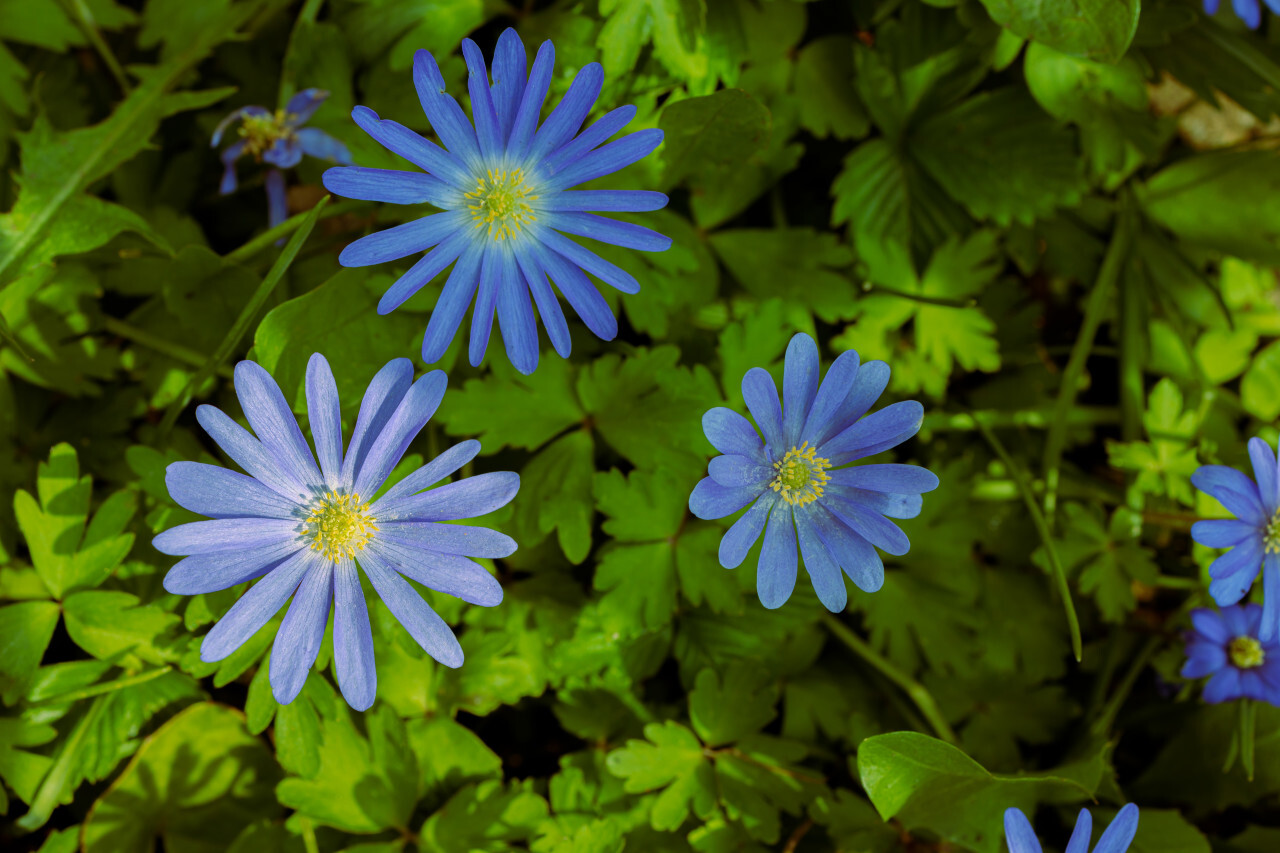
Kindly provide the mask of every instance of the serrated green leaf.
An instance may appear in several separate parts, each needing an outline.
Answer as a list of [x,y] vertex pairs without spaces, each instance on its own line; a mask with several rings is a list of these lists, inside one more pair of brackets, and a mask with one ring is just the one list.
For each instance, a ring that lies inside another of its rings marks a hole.
[[1125,53],[1138,28],[1140,0],[980,0],[994,20],[1019,35],[1045,44],[1064,53],[1115,62]]
[[768,139],[771,123],[770,111],[758,100],[742,90],[728,89],[714,94],[676,102],[664,108],[658,124],[665,133],[662,154],[665,169],[662,184],[669,188],[687,178],[695,185],[723,176],[761,151]]
[[645,727],[645,740],[629,740],[625,747],[609,754],[607,764],[609,771],[625,779],[626,790],[637,793],[662,789],[655,799],[651,813],[652,826],[659,830],[674,830],[682,825],[691,811],[699,818],[705,818],[715,806],[713,767],[703,754],[702,745],[689,729],[670,720],[666,724],[652,723]]
[[52,602],[33,601],[11,604],[0,608],[0,696],[6,705],[11,705],[24,694],[31,679],[37,669],[56,628],[60,612],[58,605]]

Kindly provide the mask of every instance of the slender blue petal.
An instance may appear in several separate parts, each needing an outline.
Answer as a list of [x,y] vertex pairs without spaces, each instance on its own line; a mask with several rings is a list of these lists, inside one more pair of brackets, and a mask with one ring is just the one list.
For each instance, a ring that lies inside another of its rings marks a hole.
[[295,93],[285,105],[286,122],[292,126],[299,127],[307,122],[328,97],[329,92],[318,88],[308,88]]
[[287,191],[285,177],[279,169],[271,169],[266,172],[264,179],[264,186],[268,202],[268,226],[273,228],[281,224],[288,218]]
[[648,129],[635,132],[595,150],[576,161],[568,164],[546,182],[545,189],[550,190],[563,190],[618,171],[642,159],[653,151],[662,142],[663,132],[658,129]]
[[350,166],[354,162],[349,150],[344,143],[318,128],[303,128],[297,132],[298,145],[305,154],[316,158],[338,163],[343,166]]
[[819,356],[816,343],[808,334],[799,333],[793,336],[788,346],[784,361],[783,396],[783,446],[799,446],[800,435],[816,395],[819,383]]
[[278,631],[272,649],[269,666],[269,680],[274,698],[281,704],[290,704],[299,694],[318,655],[330,612],[333,574],[331,562],[323,561],[309,569],[300,583]]
[[323,173],[322,182],[330,192],[348,198],[399,204],[412,204],[429,203],[439,207],[451,207],[460,201],[461,195],[455,187],[431,175],[421,173],[348,166],[330,168]]
[[346,267],[369,266],[403,258],[426,250],[440,243],[459,229],[466,226],[466,214],[461,211],[446,211],[410,221],[394,227],[362,237],[344,248],[339,257],[339,262]]
[[529,290],[524,276],[519,269],[513,253],[503,252],[500,258],[502,262],[498,289],[497,312],[499,327],[505,349],[512,364],[522,374],[529,375],[536,369],[539,359],[537,327]]
[[224,170],[219,189],[220,194],[227,195],[235,191],[237,187],[237,178],[234,163],[242,154],[246,145],[245,141],[241,140],[233,144],[222,152],[221,159],[224,165]]
[[479,606],[497,606],[504,596],[501,584],[483,566],[464,556],[408,547],[395,543],[376,540],[368,546],[389,565],[403,575],[431,589]]
[[242,645],[277,613],[293,594],[307,571],[322,564],[324,559],[313,551],[306,549],[298,552],[268,574],[246,592],[214,626],[204,638],[201,645],[201,661],[210,662],[222,660]]
[[1191,533],[1193,540],[1208,547],[1217,548],[1228,548],[1239,544],[1246,539],[1261,537],[1260,532],[1256,526],[1236,519],[1214,519],[1195,522],[1192,526]]
[[765,369],[756,367],[749,370],[744,376],[741,388],[745,403],[766,441],[767,451],[775,458],[781,458],[788,448],[784,443],[782,427],[782,410],[773,378]]
[[472,366],[478,366],[483,359],[492,329],[503,262],[501,257],[506,253],[498,245],[490,243],[486,247],[480,270],[478,287],[473,311],[468,352],[469,360]]
[[500,156],[504,147],[501,126],[492,97],[488,72],[482,53],[473,40],[462,39],[462,51],[468,70],[468,86],[476,135],[482,157],[489,163]]
[[669,199],[665,194],[659,192],[630,190],[590,190],[574,191],[558,192],[541,201],[542,209],[552,211],[642,212],[653,211],[666,207]]
[[293,478],[314,488],[323,485],[323,479],[297,422],[274,378],[255,362],[246,360],[238,363],[234,370],[234,385],[244,413],[265,450],[283,466],[289,469]]
[[444,371],[436,370],[426,374],[412,385],[372,444],[366,457],[356,473],[353,488],[357,494],[371,496],[377,492],[403,455],[409,444],[418,434],[438,407],[446,390],[447,380]]
[[510,130],[507,151],[509,159],[513,162],[522,162],[533,139],[542,107],[549,89],[554,63],[554,46],[548,39],[539,47]]
[[479,168],[482,162],[475,131],[454,98],[446,93],[445,83],[434,58],[428,51],[419,50],[415,53],[413,65],[413,79],[423,110],[436,133],[450,152],[474,170]]
[[815,438],[819,445],[831,437],[853,425],[866,414],[879,398],[887,386],[890,378],[890,368],[884,361],[872,361],[861,365],[857,372],[852,385],[824,434]]
[[217,466],[194,462],[178,461],[166,467],[165,483],[171,497],[182,507],[210,518],[232,518],[259,517],[281,519],[293,519],[298,511],[298,505],[251,477]]
[[269,117],[272,113],[263,107],[254,105],[245,107],[235,110],[222,119],[216,127],[211,139],[210,147],[216,148],[220,143],[227,128],[233,123],[246,117]]
[[1215,704],[1240,698],[1241,692],[1239,670],[1232,667],[1226,667],[1216,673],[1205,686],[1202,696],[1206,703]]
[[[399,358],[391,361],[376,373],[366,389],[342,466],[342,480],[348,484],[354,481],[356,472],[363,464],[371,448],[398,407],[413,382],[413,364],[408,358]],[[363,495],[365,501],[373,495]]]
[[316,353],[309,359],[306,376],[306,391],[309,421],[319,464],[327,489],[338,489],[342,484],[342,470],[343,442],[340,404],[335,380],[329,364],[322,354]]
[[522,275],[531,293],[544,327],[555,351],[562,357],[568,357],[571,352],[571,339],[565,317],[545,272],[531,252],[522,251],[515,254]]
[[197,420],[208,434],[228,456],[250,475],[283,496],[296,501],[306,498],[308,491],[307,484],[294,476],[292,472],[278,465],[272,456],[255,437],[215,406],[204,404],[197,408]]
[[480,442],[473,440],[466,440],[446,450],[426,465],[402,479],[386,491],[371,508],[375,515],[384,515],[388,517],[397,511],[401,502],[412,498],[416,493],[428,488],[457,471],[478,454],[481,448]]
[[1265,554],[1263,571],[1263,584],[1264,598],[1261,622],[1258,632],[1258,639],[1264,643],[1273,643],[1280,634],[1280,555],[1273,552]]
[[1204,677],[1218,671],[1228,664],[1227,654],[1223,645],[1205,643],[1199,645],[1194,652],[1189,651],[1189,656],[1180,673],[1185,678],[1196,679]]
[[799,438],[800,442],[816,447],[840,429],[835,418],[849,394],[859,370],[859,357],[857,352],[851,350],[839,355],[828,369],[819,386]]
[[635,277],[597,255],[579,244],[548,228],[541,228],[536,234],[537,239],[547,248],[600,279],[621,292],[631,294],[639,292],[640,286]]
[[545,274],[549,275],[574,310],[593,334],[604,340],[611,340],[617,335],[617,321],[604,298],[579,267],[571,263],[561,254],[548,250],[540,244],[530,249]]
[[1202,608],[1191,611],[1191,620],[1196,631],[1206,639],[1212,642],[1225,645],[1232,638],[1226,627],[1220,614],[1212,610]]
[[811,515],[831,553],[844,571],[861,591],[872,593],[878,591],[883,584],[884,578],[883,564],[874,546],[852,530],[823,507],[821,503],[810,504]]
[[491,558],[503,558],[515,552],[517,545],[509,536],[487,528],[461,525],[430,522],[391,521],[380,525],[379,536],[380,541],[470,557]]
[[1004,819],[1006,839],[1010,853],[1042,853],[1042,849],[1029,821],[1023,812],[1016,808],[1010,808],[1006,810]]
[[831,480],[826,489],[826,494],[862,505],[873,511],[890,518],[908,519],[917,517],[922,509],[922,498],[917,495],[876,492],[842,486],[843,475],[854,469],[843,469],[831,472]]
[[718,519],[738,511],[760,495],[760,490],[746,487],[730,488],[719,485],[708,476],[699,482],[691,494],[689,501],[689,509],[696,517],[706,520]]
[[551,222],[552,227],[560,231],[627,248],[645,251],[664,251],[671,247],[671,239],[651,229],[630,223],[610,219],[590,213],[574,212],[563,212],[557,214]]
[[831,612],[841,612],[847,604],[847,589],[841,568],[823,540],[819,529],[806,508],[799,508],[794,513],[798,541],[803,562],[820,602]]
[[734,522],[722,538],[718,550],[718,560],[723,567],[733,569],[741,565],[751,548],[761,535],[771,511],[778,500],[772,493],[767,491],[751,505],[750,509]]
[[262,160],[281,169],[286,169],[294,167],[300,162],[304,152],[296,140],[290,140],[282,138],[276,138],[271,145],[262,155]]
[[884,463],[863,465],[839,471],[838,480],[833,471],[833,480],[844,486],[873,491],[908,494],[918,494],[936,489],[939,484],[937,476],[923,467],[896,463]]
[[261,518],[225,518],[187,523],[166,530],[154,537],[153,546],[162,553],[177,556],[230,551],[269,546],[285,541],[297,539],[301,523],[295,519]]
[[357,105],[352,112],[352,118],[367,134],[389,150],[447,183],[467,192],[474,187],[475,181],[466,165],[453,155],[434,143],[394,121],[379,119],[377,113],[367,107]]
[[1136,834],[1139,818],[1139,808],[1134,804],[1130,803],[1121,809],[1102,836],[1095,848],[1094,853],[1125,853],[1129,848]]
[[361,554],[360,563],[378,594],[396,619],[403,625],[410,635],[432,658],[449,667],[456,668],[463,664],[464,654],[451,629],[408,583],[374,551],[366,548]]
[[1076,824],[1065,853],[1087,853],[1092,834],[1092,816],[1086,809],[1081,809],[1078,815]]
[[448,279],[430,318],[423,342],[422,355],[424,362],[431,364],[439,360],[450,344],[475,293],[478,283],[480,264],[483,257],[483,248],[481,244],[474,243],[463,250]]
[[1250,29],[1257,30],[1261,23],[1261,10],[1258,0],[1233,0],[1233,8],[1236,14],[1245,24]]
[[231,551],[221,551],[187,556],[174,565],[165,576],[163,585],[168,592],[179,595],[194,595],[219,591],[262,576],[305,547],[305,542],[295,537],[271,540],[268,544]]
[[493,65],[493,83],[491,95],[500,126],[499,140],[506,146],[524,92],[527,58],[523,43],[513,28],[507,28],[499,37],[495,50]]
[[735,455],[723,455],[712,459],[708,467],[708,472],[712,479],[721,485],[728,487],[755,487],[761,489],[765,488],[773,478],[775,473],[771,466],[761,464],[758,460],[751,457]]
[[526,156],[531,161],[538,161],[569,141],[581,126],[599,95],[603,82],[603,69],[599,63],[592,62],[580,69],[561,102],[556,107],[537,131]]
[[798,571],[798,558],[795,528],[792,519],[791,506],[780,500],[774,506],[770,513],[764,536],[757,572],[757,593],[762,605],[768,609],[776,609],[787,601],[794,589]]
[[554,175],[567,166],[580,160],[628,124],[636,116],[637,108],[633,105],[625,105],[611,111],[590,126],[575,138],[560,147],[545,158],[540,168],[548,175]]
[[423,287],[457,260],[467,248],[474,244],[469,235],[464,230],[452,234],[420,259],[389,288],[380,300],[377,309],[378,313],[384,315],[393,311],[419,291]]
[[908,538],[896,525],[878,513],[870,512],[858,503],[846,502],[838,498],[833,498],[822,502],[829,511],[861,537],[890,554],[900,556],[907,554],[910,546]]
[[1264,510],[1268,516],[1275,516],[1280,498],[1280,488],[1278,484],[1276,455],[1268,444],[1260,438],[1254,437],[1246,444],[1254,472],[1258,491]]
[[1264,526],[1269,519],[1266,513],[1256,486],[1246,475],[1232,468],[1216,465],[1204,465],[1191,475],[1191,482],[1193,486],[1215,498],[1229,511],[1238,518],[1256,526]]
[[354,710],[363,711],[369,708],[375,700],[377,683],[373,643],[366,602],[355,565],[347,558],[334,567],[334,610],[333,633],[335,672],[343,697]]
[[733,410],[722,407],[716,407],[707,411],[702,418],[703,431],[709,442],[722,454],[746,456],[763,464],[767,461],[764,452],[764,448],[758,433],[748,420]]
[[398,499],[392,508],[384,508],[378,516],[379,522],[395,520],[440,521],[467,519],[487,514],[509,503],[518,491],[520,483],[519,475],[513,472],[491,472],[474,476],[414,495]]
[[829,459],[832,465],[839,466],[860,458],[871,456],[896,446],[917,433],[923,421],[923,407],[918,401],[902,401],[891,405],[858,421],[819,447],[818,455]]

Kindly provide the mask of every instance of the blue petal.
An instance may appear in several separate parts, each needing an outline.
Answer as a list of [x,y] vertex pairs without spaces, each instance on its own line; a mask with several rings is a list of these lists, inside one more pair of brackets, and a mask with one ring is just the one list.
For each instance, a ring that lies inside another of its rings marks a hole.
[[293,518],[299,506],[251,477],[217,466],[194,462],[181,461],[170,464],[166,469],[165,482],[171,498],[181,506],[193,512],[213,518],[259,517],[283,519]]
[[829,459],[832,465],[839,466],[858,459],[874,455],[902,443],[917,433],[923,421],[923,407],[918,401],[902,401],[891,405],[858,421],[822,445],[817,452],[819,456]]
[[439,521],[466,519],[484,515],[508,504],[517,493],[520,483],[519,475],[512,472],[490,472],[481,474],[414,495],[398,499],[392,505],[380,500],[379,522],[396,520]]
[[1206,14],[1213,15],[1217,12],[1220,0],[1203,0],[1203,7]]
[[530,161],[539,161],[569,141],[578,130],[589,113],[599,94],[603,83],[603,70],[599,63],[591,62],[579,70],[564,97],[537,131],[526,155]]
[[537,367],[539,358],[537,327],[529,290],[522,272],[518,269],[514,256],[508,252],[503,252],[501,256],[502,266],[498,288],[497,312],[499,327],[507,355],[516,370],[525,375],[532,374]]
[[186,523],[166,530],[154,537],[152,545],[162,553],[177,556],[231,551],[272,546],[282,542],[298,540],[299,521],[294,519],[264,518],[226,518]]
[[473,243],[462,250],[432,313],[423,339],[422,352],[423,361],[429,364],[438,361],[444,354],[456,333],[476,291],[483,252],[482,244]]
[[375,552],[366,548],[361,554],[360,562],[373,586],[394,617],[401,623],[411,636],[432,658],[449,667],[456,668],[463,664],[464,654],[451,629],[407,582]]
[[1198,521],[1191,526],[1191,539],[1202,545],[1213,548],[1228,548],[1236,546],[1246,539],[1260,537],[1257,526],[1235,519],[1215,519]]
[[579,267],[572,264],[564,256],[541,245],[530,246],[535,259],[545,274],[549,275],[574,310],[593,334],[604,340],[611,340],[617,335],[617,321],[604,298]]
[[571,340],[566,321],[558,300],[547,278],[546,274],[531,252],[522,251],[515,254],[523,278],[532,295],[544,327],[555,351],[562,357],[568,357],[571,352]]
[[279,628],[272,649],[269,666],[269,680],[274,698],[281,704],[290,704],[300,692],[312,667],[316,661],[330,612],[333,578],[332,563],[326,561],[311,568],[302,580]]
[[465,63],[468,69],[468,88],[477,139],[482,157],[488,162],[493,162],[503,153],[504,141],[501,137],[501,125],[493,102],[488,72],[483,56],[478,46],[470,38],[464,38],[461,45]]
[[229,588],[267,573],[304,548],[306,544],[295,536],[276,540],[264,545],[230,552],[224,551],[188,556],[176,563],[165,576],[163,585],[167,592],[179,595],[192,595],[209,593]]
[[1189,647],[1188,652],[1188,659],[1180,673],[1184,678],[1195,679],[1201,678],[1216,672],[1227,665],[1227,656],[1224,646],[1214,643],[1198,643],[1193,649]]
[[1206,685],[1202,694],[1205,702],[1215,704],[1240,698],[1241,694],[1239,671],[1233,667],[1224,667],[1212,676]]
[[410,548],[376,539],[370,546],[386,563],[403,575],[431,589],[479,606],[496,606],[503,599],[503,590],[500,583],[481,565],[466,557],[416,548]]
[[366,602],[356,568],[349,559],[345,559],[334,568],[334,608],[333,639],[335,672],[340,689],[345,700],[354,710],[363,711],[372,705],[376,697],[377,680],[372,637]]
[[1263,585],[1264,597],[1261,622],[1257,636],[1262,643],[1273,643],[1280,634],[1280,554],[1267,553],[1263,573]]
[[238,363],[234,370],[234,385],[244,413],[264,449],[291,472],[292,478],[313,487],[323,486],[323,479],[297,422],[278,385],[268,372],[255,362],[246,360]]
[[1269,517],[1276,513],[1280,496],[1278,492],[1277,463],[1276,456],[1269,445],[1260,438],[1255,437],[1250,439],[1247,446],[1254,472],[1258,492],[1264,508]]
[[824,376],[812,403],[800,435],[799,440],[815,447],[840,430],[841,426],[835,419],[849,393],[859,372],[859,357],[856,351],[846,351],[837,357]]
[[1218,605],[1223,606],[1235,604],[1247,593],[1260,569],[1263,559],[1263,550],[1260,540],[1247,540],[1216,559],[1210,566],[1210,594]]
[[905,555],[909,551],[910,545],[908,538],[897,526],[881,515],[867,510],[863,505],[853,502],[847,502],[836,496],[828,496],[824,501],[824,506],[860,536],[888,553],[897,556]]
[[1266,701],[1269,693],[1268,686],[1257,669],[1240,670],[1240,684],[1242,698],[1251,699],[1258,701]]
[[738,413],[725,407],[716,407],[707,411],[702,418],[703,431],[709,442],[721,453],[725,454],[747,456],[763,464],[766,460],[764,448],[758,433],[748,420]]
[[540,166],[545,175],[554,175],[567,166],[579,160],[628,124],[636,116],[637,108],[631,104],[612,110],[590,126],[579,135],[548,155]]
[[[373,377],[366,389],[343,463],[341,478],[347,485],[354,481],[356,472],[363,463],[376,439],[381,433],[409,389],[413,381],[413,364],[408,358],[397,358],[389,362]],[[365,500],[373,496],[365,495]]]
[[411,498],[415,493],[428,488],[457,471],[479,453],[482,444],[475,440],[466,440],[446,450],[421,468],[413,472],[388,489],[371,507],[371,511],[375,516],[390,515],[395,512],[401,501]]
[[500,141],[505,147],[524,93],[527,58],[523,43],[513,28],[507,28],[499,37],[494,54],[491,95],[500,125]]
[[697,484],[690,496],[689,503],[690,511],[698,518],[708,520],[721,518],[736,512],[760,496],[760,489],[742,487],[738,488],[727,488],[716,483],[709,477],[705,477]]
[[574,191],[570,190],[552,194],[540,201],[542,209],[553,211],[645,212],[664,208],[669,200],[665,194],[658,192],[630,190],[590,190]]
[[768,486],[774,475],[773,467],[761,464],[756,458],[737,455],[724,455],[713,458],[709,463],[708,474],[720,485],[733,488],[744,486],[762,489]]
[[227,195],[235,191],[237,187],[237,180],[234,163],[243,152],[246,144],[244,140],[240,140],[230,146],[222,152],[221,157],[224,166],[224,170],[219,189],[220,194]]
[[1222,617],[1219,613],[1207,608],[1200,608],[1192,611],[1190,615],[1192,623],[1196,632],[1212,643],[1224,645],[1229,642],[1232,637],[1229,633]]
[[832,481],[842,486],[873,491],[901,494],[918,494],[936,489],[939,484],[937,476],[925,468],[913,465],[894,463],[881,463],[864,465],[831,472]]
[[338,489],[342,484],[342,468],[343,442],[340,404],[335,380],[329,364],[322,354],[316,353],[309,359],[306,376],[306,391],[309,420],[318,460],[326,485],[330,489]]
[[516,542],[507,535],[487,528],[471,526],[430,522],[391,521],[381,525],[378,534],[379,541],[411,548],[424,549],[469,557],[502,558],[514,553],[517,548]]
[[1065,853],[1088,853],[1088,848],[1091,840],[1092,830],[1092,819],[1090,813],[1085,809],[1081,809],[1072,835]]
[[419,50],[415,53],[413,67],[413,79],[423,110],[436,133],[450,152],[476,172],[482,165],[476,134],[462,110],[452,96],[446,94],[446,86],[433,56],[425,50]]
[[296,140],[288,140],[278,137],[262,155],[262,160],[281,169],[287,169],[297,165],[303,156],[303,150]]
[[478,289],[473,310],[468,352],[469,360],[472,366],[478,366],[483,359],[491,333],[505,251],[495,243],[487,243],[480,270]]
[[330,192],[348,198],[399,204],[411,204],[428,203],[444,208],[453,207],[461,196],[455,188],[439,179],[425,173],[377,169],[351,166],[330,168],[323,173],[322,182]]
[[883,584],[884,576],[883,564],[874,546],[855,533],[818,502],[809,506],[811,515],[831,553],[844,571],[861,591],[872,593],[878,591]]
[[388,288],[379,302],[377,310],[379,314],[387,314],[399,307],[450,265],[454,263],[473,242],[464,229],[453,233],[419,260]]
[[771,493],[765,492],[752,505],[750,509],[734,522],[722,538],[718,550],[718,559],[723,568],[734,569],[741,564],[754,544],[760,536],[771,511],[778,499]]
[[377,492],[403,455],[408,446],[421,430],[438,407],[446,390],[447,380],[444,371],[436,370],[428,373],[416,381],[410,388],[373,442],[366,457],[356,472],[353,488],[358,495],[371,496]]
[[347,267],[369,266],[399,259],[424,251],[438,244],[456,232],[468,227],[466,214],[462,211],[448,211],[434,214],[365,236],[346,246],[339,256],[339,263]]
[[590,213],[574,212],[563,212],[555,215],[549,224],[557,230],[611,244],[642,251],[664,251],[672,246],[672,239],[651,229],[630,223],[610,219]]
[[513,162],[522,161],[532,140],[550,84],[554,63],[554,46],[548,39],[540,47],[533,64],[508,136],[507,153],[509,160]]
[[357,105],[352,112],[352,118],[369,136],[389,150],[447,183],[466,191],[474,187],[475,181],[470,171],[459,159],[432,142],[392,120],[381,120],[375,112],[367,107]]
[[1233,0],[1233,8],[1237,15],[1246,25],[1250,29],[1258,29],[1261,23],[1261,10],[1258,0]]
[[285,179],[283,173],[277,169],[271,169],[266,172],[264,180],[264,186],[268,202],[268,226],[273,228],[283,223],[287,218],[287,192]]
[[541,228],[536,234],[537,239],[546,248],[559,255],[623,293],[633,294],[639,292],[640,287],[638,281],[631,275],[615,265],[605,260],[579,244],[548,228]]
[[864,364],[859,368],[847,395],[818,442],[822,443],[830,437],[852,426],[868,412],[886,388],[890,377],[890,369],[884,361],[873,361]]
[[343,166],[350,166],[353,162],[353,158],[345,144],[327,133],[317,128],[303,128],[297,132],[298,143],[302,151],[309,156],[338,163]]
[[1218,500],[1234,516],[1255,526],[1263,526],[1268,520],[1255,483],[1242,473],[1232,468],[1216,465],[1200,466],[1191,476],[1192,485]]
[[776,609],[786,602],[794,590],[798,571],[797,541],[790,505],[779,500],[772,509],[765,532],[757,572],[757,593],[762,605],[768,609]]
[[303,549],[274,569],[246,592],[214,626],[204,638],[201,645],[201,661],[210,662],[222,660],[242,645],[269,621],[291,597],[308,570],[320,566],[324,561],[315,550]]
[[819,356],[816,343],[809,335],[800,333],[793,336],[788,346],[784,361],[783,394],[783,445],[799,446],[801,432],[818,389],[819,377]]
[[213,406],[205,404],[197,408],[197,419],[206,432],[231,459],[252,476],[282,496],[296,501],[306,499],[308,492],[307,484],[292,476],[291,472],[279,465],[256,438],[222,411]]
[[866,507],[870,510],[890,518],[901,519],[910,519],[919,516],[923,502],[919,495],[900,494],[870,491],[850,488],[840,485],[836,476],[844,471],[832,471],[832,483],[826,488],[826,493]]
[[292,126],[297,127],[304,125],[329,96],[329,92],[318,88],[309,88],[300,91],[293,95],[285,106],[286,122]]
[[593,151],[565,167],[546,181],[543,186],[546,191],[563,190],[618,171],[642,159],[650,153],[663,141],[663,131],[656,129],[646,129],[628,135]]
[[1006,839],[1010,853],[1042,853],[1042,849],[1025,814],[1016,808],[1008,808],[1005,813],[1004,819]]
[[816,594],[824,606],[831,612],[841,612],[847,604],[847,588],[839,565],[822,539],[820,531],[807,509],[798,509],[794,514],[798,541],[804,565],[810,577]]
[[773,458],[781,458],[786,451],[782,431],[782,415],[781,406],[773,378],[765,369],[757,367],[749,370],[744,376],[741,388],[745,403],[765,439],[767,451]]
[[1130,803],[1120,810],[1095,847],[1094,853],[1125,853],[1129,848],[1136,834],[1139,820],[1139,809],[1135,804]]

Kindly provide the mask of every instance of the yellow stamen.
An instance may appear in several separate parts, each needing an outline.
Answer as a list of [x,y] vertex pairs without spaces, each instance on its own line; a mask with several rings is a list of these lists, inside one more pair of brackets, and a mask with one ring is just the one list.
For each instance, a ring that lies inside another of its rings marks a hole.
[[377,531],[376,519],[369,514],[369,506],[355,494],[340,495],[332,491],[326,493],[312,505],[310,514],[305,522],[303,536],[311,538],[311,549],[320,552],[329,560],[337,562],[344,556],[352,557],[366,545],[372,533]]
[[294,117],[283,109],[278,109],[274,114],[263,116],[244,116],[238,132],[245,142],[245,152],[259,159],[267,151],[280,139],[291,139],[295,134],[289,122]]
[[1260,642],[1251,636],[1238,636],[1231,641],[1228,647],[1229,656],[1233,665],[1241,669],[1255,668],[1262,665],[1265,661],[1265,653]]
[[1268,524],[1264,534],[1264,552],[1269,553],[1280,552],[1280,511],[1277,511]]
[[773,463],[776,474],[770,485],[788,504],[804,506],[822,496],[824,487],[830,479],[825,470],[831,465],[828,459],[815,456],[815,449],[806,442],[798,447],[792,447],[781,460]]
[[530,203],[538,199],[522,170],[503,171],[490,169],[485,176],[478,179],[476,189],[465,195],[477,229],[488,227],[489,237],[497,241],[513,237],[537,218]]

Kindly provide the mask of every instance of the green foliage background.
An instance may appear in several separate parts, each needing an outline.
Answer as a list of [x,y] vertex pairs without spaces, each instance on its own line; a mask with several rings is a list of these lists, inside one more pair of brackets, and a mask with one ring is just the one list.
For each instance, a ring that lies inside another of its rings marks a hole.
[[[1178,675],[1189,608],[1206,604],[1208,550],[1190,543],[1189,523],[1224,510],[1192,490],[1187,477],[1204,461],[1243,466],[1248,436],[1276,441],[1280,402],[1280,153],[1280,26],[1249,34],[1228,12],[1209,20],[1191,0],[730,0],[306,0],[0,0],[0,348],[0,806],[6,850],[176,853],[570,851],[1000,851],[1005,807],[1033,812],[1050,849],[1061,849],[1081,805],[1104,822],[1127,800],[1143,807],[1135,853],[1266,853],[1280,848],[1280,709],[1260,708],[1240,758],[1235,707],[1207,707]],[[671,207],[643,219],[676,241],[666,254],[605,253],[641,279],[639,296],[607,295],[622,319],[618,340],[604,344],[573,322],[574,354],[520,377],[494,349],[480,370],[448,351],[451,390],[406,465],[470,436],[484,443],[473,470],[519,470],[521,494],[485,523],[515,535],[521,550],[494,565],[507,597],[492,610],[434,597],[468,655],[459,671],[435,666],[373,597],[380,701],[355,715],[335,693],[326,650],[297,702],[277,708],[266,682],[266,655],[278,620],[221,664],[200,663],[199,640],[242,591],[177,598],[160,586],[172,561],[149,546],[155,532],[195,517],[168,499],[162,472],[175,459],[220,461],[193,418],[197,399],[239,415],[228,369],[246,355],[271,370],[305,419],[300,387],[308,355],[323,351],[335,369],[349,427],[365,382],[389,358],[416,355],[439,281],[387,318],[373,310],[397,269],[341,270],[337,251],[359,235],[424,212],[335,199],[319,208],[321,163],[306,159],[290,177],[290,221],[268,235],[261,167],[241,163],[242,190],[218,197],[219,162],[207,141],[221,115],[314,85],[332,93],[311,123],[344,140],[362,166],[401,167],[347,118],[354,103],[427,133],[408,70],[414,49],[435,51],[452,91],[465,92],[458,40],[471,34],[486,52],[509,24],[530,44],[556,40],[555,101],[579,67],[599,60],[608,75],[598,110],[635,102],[638,126],[665,129],[663,148],[606,184],[668,191]],[[754,556],[730,573],[715,560],[723,524],[692,519],[685,502],[713,450],[700,433],[700,414],[716,404],[742,409],[740,377],[752,365],[774,370],[795,331],[814,333],[828,361],[850,347],[894,366],[888,399],[922,399],[926,426],[899,454],[942,477],[877,595],[853,592],[847,613],[826,615],[804,580],[786,607],[766,612],[754,597]],[[1074,656],[1058,571],[1079,615],[1082,660]]]

